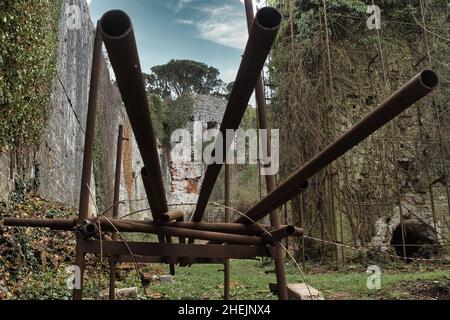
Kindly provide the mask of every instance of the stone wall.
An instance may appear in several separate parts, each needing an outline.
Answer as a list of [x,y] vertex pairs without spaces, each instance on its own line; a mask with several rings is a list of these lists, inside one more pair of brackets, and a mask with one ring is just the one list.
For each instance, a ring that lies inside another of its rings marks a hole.
[[[57,71],[52,82],[53,90],[49,104],[48,115],[41,145],[35,148],[5,152],[0,155],[0,200],[6,200],[13,189],[15,181],[35,181],[37,194],[50,200],[61,202],[74,207],[78,207],[82,167],[92,57],[95,29],[90,17],[89,9],[85,0],[64,0],[60,24]],[[125,151],[123,168],[127,173],[122,175],[121,200],[126,200],[121,207],[121,212],[126,213],[148,207],[144,190],[139,174],[142,162],[128,122],[119,91],[111,82],[108,68],[105,64],[101,70],[97,120],[97,131],[96,144],[100,158],[100,174],[96,177],[98,186],[101,179],[103,205],[112,204],[118,127],[122,123],[126,129]],[[81,28],[68,28],[69,16],[65,14],[68,5],[77,5],[81,10]],[[95,195],[94,176],[91,189]]]
[[[85,0],[64,0],[60,25],[57,71],[52,83],[53,89],[49,105],[48,115],[41,145],[37,147],[13,152],[4,152],[0,156],[0,200],[6,200],[13,189],[15,180],[26,181],[35,181],[37,194],[47,199],[60,202],[74,207],[78,206],[79,198],[85,135],[92,56],[95,31]],[[109,68],[105,64],[101,70],[97,114],[95,153],[97,159],[91,186],[92,192],[100,200],[97,207],[101,212],[113,204],[116,152],[119,125],[124,125],[123,165],[122,164],[120,216],[149,207],[140,174],[143,164],[118,88],[112,83]],[[169,151],[160,146],[160,155],[168,201],[172,209],[176,208],[184,210],[187,215],[192,211],[192,203],[196,203],[201,185],[204,168],[203,164],[175,163],[171,161]],[[204,131],[210,125],[219,126],[226,107],[226,100],[208,96],[199,95],[194,98],[194,120],[202,122]],[[75,5],[81,8],[81,28],[77,29],[68,28],[68,17],[65,13],[68,5]],[[145,211],[132,218],[148,217],[151,212]],[[192,121],[187,127],[193,131]]]
[[[181,210],[185,211],[188,216],[194,208],[193,204],[197,202],[198,197],[203,179],[205,168],[204,163],[195,163],[191,161],[173,161],[170,158],[170,152],[166,152],[168,166],[169,172],[166,173],[167,179],[168,203],[176,207]],[[225,99],[204,95],[195,95],[194,100],[193,117],[195,122],[201,123],[203,133],[209,128],[214,127],[218,127],[221,123],[227,104]],[[186,127],[191,133],[192,137],[194,134],[194,122],[189,122]]]

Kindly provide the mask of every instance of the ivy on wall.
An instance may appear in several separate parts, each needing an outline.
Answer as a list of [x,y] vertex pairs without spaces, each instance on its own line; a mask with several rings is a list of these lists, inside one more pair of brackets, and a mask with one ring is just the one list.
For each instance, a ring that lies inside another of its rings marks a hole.
[[49,99],[51,92],[51,85],[56,63],[57,55],[59,18],[61,9],[61,0],[15,0],[15,1],[0,1],[0,147],[16,147],[28,144],[35,144],[39,142],[44,124]]

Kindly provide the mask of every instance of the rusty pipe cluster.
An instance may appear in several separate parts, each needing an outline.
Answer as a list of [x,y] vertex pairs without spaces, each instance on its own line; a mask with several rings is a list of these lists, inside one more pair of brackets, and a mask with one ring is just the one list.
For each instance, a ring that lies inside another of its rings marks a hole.
[[268,226],[256,227],[258,226],[247,226],[240,224],[234,224],[218,223],[214,224],[204,223],[178,222],[161,222],[129,220],[109,219],[101,217],[96,219],[87,219],[80,225],[77,218],[67,219],[37,219],[5,218],[2,224],[6,227],[18,227],[47,228],[57,231],[78,231],[86,238],[95,238],[99,236],[99,230],[106,232],[118,232],[154,234],[164,236],[171,236],[185,238],[193,238],[208,241],[233,244],[262,245],[271,244],[274,240],[278,240],[289,237],[298,237],[303,235],[302,230],[293,226],[283,226],[279,229],[273,230]]

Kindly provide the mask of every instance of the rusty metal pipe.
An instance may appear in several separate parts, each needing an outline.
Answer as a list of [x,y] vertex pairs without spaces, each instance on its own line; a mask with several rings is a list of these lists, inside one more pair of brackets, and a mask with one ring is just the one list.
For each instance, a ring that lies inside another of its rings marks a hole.
[[[269,53],[277,35],[281,22],[282,18],[281,14],[275,9],[267,6],[259,11],[254,23],[243,57],[229,100],[221,126],[220,133],[225,138],[227,129],[238,129],[246,110],[257,81],[260,76]],[[207,168],[204,180],[201,189],[196,209],[192,218],[192,222],[200,222],[202,219],[214,186],[222,168],[223,164],[213,164]],[[223,161],[226,158],[227,152],[230,148],[232,141],[227,141],[223,146]]]
[[[437,86],[439,82],[439,78],[435,72],[431,70],[424,70],[417,75],[370,113],[342,136],[317,155],[255,206],[245,213],[250,219],[243,217],[239,219],[235,222],[247,224],[253,221],[258,221],[267,215],[271,212],[299,194],[300,192],[294,192],[295,188],[306,181],[314,175],[350,150],[387,123],[392,120],[409,107],[433,91]],[[285,196],[289,194],[289,199]]]
[[89,213],[90,193],[89,189],[91,184],[93,163],[93,155],[97,108],[100,71],[103,62],[102,49],[102,39],[97,23],[97,28],[94,43],[93,55],[89,93],[87,121],[86,125],[82,172],[79,208],[79,217],[80,221],[89,218]]
[[123,156],[123,134],[124,130],[123,125],[120,125],[119,128],[117,144],[116,159],[115,182],[114,187],[113,212],[112,217],[114,218],[118,218],[119,214],[120,187],[121,181],[122,158]]
[[[159,158],[158,148],[150,113],[149,105],[141,68],[134,32],[131,20],[125,12],[118,10],[112,10],[104,14],[100,21],[100,28],[122,98],[145,166],[142,172],[143,181],[154,221],[160,220],[162,214],[168,211],[167,201],[162,176],[161,166]],[[170,237],[166,238],[158,234],[159,242],[171,242]],[[175,266],[170,265],[172,274]]]
[[[224,233],[186,229],[175,227],[168,227],[157,225],[138,224],[121,220],[111,221],[117,229],[121,232],[141,233],[158,234],[169,236],[187,238],[192,238],[209,241],[219,241],[223,243],[255,245],[262,245],[263,241],[261,237],[254,236],[240,235],[228,233]],[[100,219],[102,230],[111,230],[112,226],[109,222],[103,219]]]
[[51,230],[68,231],[73,231],[77,224],[78,218],[68,219],[35,219],[13,218],[3,218],[3,226],[8,227],[14,227],[37,228],[47,228]]
[[181,211],[173,211],[162,214],[160,221],[164,222],[179,221],[183,221],[184,219],[184,213]]
[[280,241],[284,239],[284,238],[293,237],[302,237],[304,233],[303,229],[290,225],[286,226],[284,226],[275,230],[271,231],[267,234],[263,235],[263,238],[269,243],[275,241]]
[[[175,227],[169,227],[152,224],[138,223],[122,220],[100,218],[86,221],[93,224],[100,223],[102,231],[115,232],[137,233],[158,234],[156,235],[190,238],[223,243],[253,245],[264,245],[263,237],[257,236],[242,235],[236,234],[205,231]],[[3,222],[4,226],[36,227],[41,228],[49,228],[53,230],[66,231],[72,231],[77,224],[77,219],[31,219],[5,218]]]
[[[221,223],[203,223],[181,222],[158,222],[139,220],[118,220],[114,219],[111,221],[117,221],[128,222],[134,224],[140,224],[154,226],[159,226],[205,231],[255,236],[261,235],[265,233],[263,230],[271,230],[270,225],[255,225],[257,224],[248,225],[229,223],[231,224]],[[52,230],[69,231],[73,231],[73,230],[77,223],[77,218],[69,219],[33,219],[11,218],[6,218],[3,220],[4,226],[11,227],[48,228]]]
[[[279,243],[275,245],[275,267],[277,279],[278,293],[280,300],[288,300],[287,282],[285,272],[285,255],[280,244]],[[265,91],[263,76],[263,73],[258,80],[255,89],[255,93],[257,105],[257,110],[259,129],[265,130],[269,129],[267,118],[267,111]],[[250,34],[255,18],[253,7],[253,0],[244,0],[244,3],[246,15],[249,34]],[[272,227],[276,228],[280,227],[280,215],[277,209],[269,214]],[[268,193],[272,192],[276,186],[275,176],[271,175],[266,175],[266,184]],[[260,144],[260,147],[269,158],[271,157],[271,143],[270,132],[266,143]]]
[[[81,184],[80,190],[79,211],[78,222],[81,224],[85,219],[89,218],[90,190],[93,166],[93,154],[95,133],[99,83],[101,66],[103,62],[102,45],[102,37],[99,28],[99,21],[97,24],[94,42],[91,75],[89,92],[87,121],[85,135],[85,140]],[[77,242],[75,250],[75,265],[79,266],[80,274],[80,281],[81,287],[73,289],[73,300],[82,300],[83,290],[83,285],[85,262],[85,256],[80,247],[82,239],[82,235],[77,235],[76,240]]]
[[189,229],[215,232],[226,233],[238,234],[245,235],[260,235],[264,233],[264,229],[269,230],[272,228],[268,225],[246,225],[230,223],[231,224],[221,223],[204,223],[182,222],[169,222],[167,223],[162,223],[159,225],[174,227]]
[[100,29],[111,63],[122,98],[144,163],[148,179],[146,189],[147,194],[154,219],[158,220],[162,214],[168,211],[167,202],[163,182],[157,144],[153,128],[148,101],[135,39],[132,23],[129,17],[125,12],[118,10],[113,10],[104,14],[100,22]]
[[[113,210],[112,217],[115,219],[117,219],[119,215],[119,204],[120,194],[121,174],[122,165],[123,149],[123,133],[124,129],[122,124],[119,128],[117,144],[116,157],[115,183],[114,186]],[[116,263],[112,257],[110,257],[109,262],[110,271],[109,274],[109,300],[116,300],[115,292],[116,284]],[[112,237],[113,241],[118,239],[118,235],[115,233],[113,233]]]
[[[228,163],[225,167],[225,177],[224,182],[225,186],[224,194],[225,202],[225,206],[224,213],[225,223],[228,224],[231,222],[230,216],[231,216],[230,212],[231,202],[231,169],[233,168]],[[226,301],[230,300],[231,277],[230,268],[230,260],[226,260],[224,263],[224,300]]]

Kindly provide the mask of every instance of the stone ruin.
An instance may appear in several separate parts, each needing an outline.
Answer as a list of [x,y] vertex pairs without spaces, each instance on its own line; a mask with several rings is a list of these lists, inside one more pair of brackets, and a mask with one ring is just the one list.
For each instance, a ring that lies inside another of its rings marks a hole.
[[[183,161],[170,161],[170,150],[166,155],[168,158],[168,170],[165,181],[167,193],[169,204],[175,206],[179,210],[185,211],[186,217],[189,217],[194,206],[193,204],[197,203],[198,197],[203,180],[203,176],[205,168],[204,163],[194,163],[191,161],[181,162]],[[194,126],[194,122],[198,122],[202,123],[204,133],[207,129],[216,128],[220,126],[227,104],[227,100],[222,98],[206,95],[195,95],[193,98],[194,102],[193,115],[193,120],[187,124],[186,128],[193,134]],[[205,220],[215,219],[215,215],[213,211],[212,213],[205,217]]]
[[[401,212],[403,213],[404,221],[406,252],[407,258],[418,259],[429,259],[437,256],[441,248],[443,238],[439,221],[434,226],[434,221],[432,215],[431,205],[427,204],[422,196],[415,194],[406,194],[402,196]],[[373,237],[370,245],[376,250],[389,254],[403,257],[402,234],[401,218],[399,206],[395,206],[390,216],[380,218],[375,224],[375,236]]]

